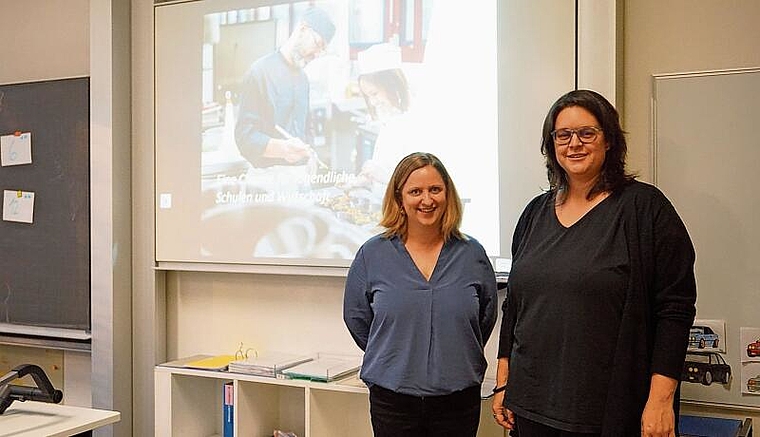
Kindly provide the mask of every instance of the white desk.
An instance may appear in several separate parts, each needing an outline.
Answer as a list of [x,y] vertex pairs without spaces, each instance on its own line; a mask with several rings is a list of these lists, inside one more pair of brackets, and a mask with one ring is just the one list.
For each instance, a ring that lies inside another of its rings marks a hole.
[[0,417],[0,437],[38,437],[42,436],[55,437],[66,437],[93,430],[93,429],[120,421],[120,413],[115,411],[102,410],[28,401],[24,402],[15,401]]

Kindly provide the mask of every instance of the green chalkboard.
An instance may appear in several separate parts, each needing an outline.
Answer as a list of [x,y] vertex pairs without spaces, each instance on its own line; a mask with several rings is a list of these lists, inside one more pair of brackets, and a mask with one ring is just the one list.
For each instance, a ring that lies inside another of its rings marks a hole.
[[0,190],[21,190],[34,193],[33,223],[0,220],[0,323],[41,327],[90,330],[90,236],[89,173],[89,77],[38,82],[0,85],[0,136],[29,131],[32,137],[31,164],[0,166]]

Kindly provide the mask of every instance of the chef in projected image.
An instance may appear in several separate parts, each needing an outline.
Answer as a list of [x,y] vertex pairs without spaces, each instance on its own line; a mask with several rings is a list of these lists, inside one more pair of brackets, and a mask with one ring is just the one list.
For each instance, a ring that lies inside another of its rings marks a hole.
[[380,194],[388,181],[396,163],[408,153],[412,140],[410,136],[413,132],[408,113],[411,103],[411,95],[407,79],[401,67],[401,53],[399,47],[389,43],[375,45],[359,53],[357,61],[359,73],[358,86],[366,102],[368,112],[371,119],[366,126],[378,133],[370,158],[363,163],[354,185],[380,189]]
[[288,39],[278,50],[255,61],[248,72],[242,88],[238,120],[235,127],[235,141],[240,152],[255,168],[263,168],[277,165],[284,166],[303,165],[316,156],[314,151],[307,141],[307,124],[309,113],[309,81],[303,69],[307,64],[322,54],[336,31],[331,17],[322,9],[313,6],[302,15]]

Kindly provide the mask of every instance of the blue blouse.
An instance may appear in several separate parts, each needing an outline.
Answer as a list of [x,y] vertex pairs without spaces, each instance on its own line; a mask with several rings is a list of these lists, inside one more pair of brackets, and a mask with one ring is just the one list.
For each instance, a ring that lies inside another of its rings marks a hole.
[[386,238],[380,235],[369,239],[359,250],[348,273],[344,297],[343,318],[355,342],[365,353],[360,376],[367,383],[412,396],[430,396],[443,395],[481,384],[487,364],[482,350],[493,329],[497,315],[497,286],[493,269],[483,247],[474,239],[451,239],[445,243],[429,282],[419,271],[399,237]]

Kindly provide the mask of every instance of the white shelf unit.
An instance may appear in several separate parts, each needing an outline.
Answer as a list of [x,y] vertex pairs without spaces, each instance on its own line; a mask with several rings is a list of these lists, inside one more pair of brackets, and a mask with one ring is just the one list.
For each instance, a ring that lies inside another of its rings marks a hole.
[[[222,434],[222,386],[227,382],[234,382],[234,412],[235,436],[270,437],[275,429],[293,432],[299,437],[373,437],[369,416],[368,390],[355,378],[329,383],[262,377],[242,374],[164,366],[156,366],[155,371],[155,436],[207,437]],[[483,401],[481,412],[481,423],[478,437],[501,437],[505,434],[493,421],[490,414],[490,401]]]

